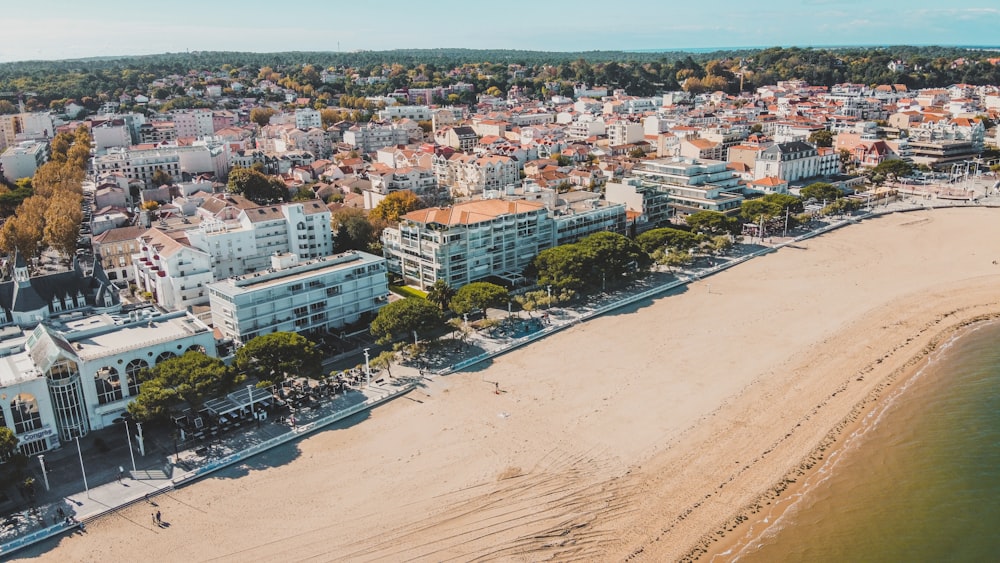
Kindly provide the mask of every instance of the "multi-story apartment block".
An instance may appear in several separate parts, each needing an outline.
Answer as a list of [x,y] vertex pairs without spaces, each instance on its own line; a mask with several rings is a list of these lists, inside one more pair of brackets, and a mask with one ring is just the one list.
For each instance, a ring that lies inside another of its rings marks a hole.
[[176,111],[172,113],[173,122],[175,126],[176,134],[177,138],[199,138],[213,135],[215,130],[214,123],[213,111],[209,109],[196,109],[192,110],[186,110]]
[[385,229],[382,236],[383,250],[389,270],[402,275],[407,283],[427,288],[440,278],[456,288],[491,276],[517,278],[538,252],[552,246],[555,226],[541,202],[493,200],[470,201],[445,208],[428,208],[405,214],[398,226]]
[[26,332],[5,332],[0,338],[0,393],[5,400],[0,401],[0,424],[10,427],[18,437],[20,451],[26,455],[34,455],[59,447],[61,443],[112,425],[117,421],[140,390],[140,372],[173,357],[195,350],[214,356],[216,351],[214,334],[206,325],[185,311],[159,315],[148,308],[126,314],[110,313],[66,314],[54,317]]
[[634,143],[643,140],[645,135],[642,124],[622,119],[611,123],[607,127],[607,131],[608,141],[610,146],[617,146]]
[[431,168],[415,167],[391,168],[381,165],[375,165],[368,173],[368,178],[371,183],[371,189],[363,192],[365,199],[365,209],[373,208],[387,195],[394,192],[405,190],[411,191],[418,195],[436,192],[439,188],[437,178]]
[[390,106],[378,111],[378,119],[382,121],[389,121],[403,119],[409,119],[415,121],[428,121],[432,119],[432,114],[430,108],[425,105],[398,105],[394,106]]
[[357,322],[364,316],[376,313],[389,299],[385,259],[364,252],[353,251],[301,262],[293,254],[275,254],[270,257],[271,269],[230,278],[211,284],[209,290],[213,324],[223,335],[239,343],[244,343],[255,337],[278,331],[322,333]]
[[608,202],[624,204],[628,212],[639,213],[636,232],[668,223],[672,212],[670,194],[657,184],[645,182],[638,176],[625,178],[620,182],[608,182],[605,187],[605,198]]
[[94,148],[97,153],[102,153],[111,147],[117,147],[124,148],[129,147],[132,143],[130,131],[124,120],[109,120],[91,127],[91,132]]
[[600,194],[578,192],[575,200],[547,209],[545,193],[527,192],[507,199],[491,199],[470,201],[445,208],[429,208],[412,212],[404,216],[398,226],[383,230],[383,250],[390,271],[401,274],[408,283],[427,288],[440,278],[453,287],[460,287],[474,281],[494,277],[514,283],[523,280],[523,270],[539,252],[552,246],[571,243],[593,233],[602,231],[625,232],[626,214],[624,204],[600,201]]
[[183,310],[190,306],[201,305],[208,302],[205,285],[214,281],[211,254],[182,243],[158,228],[150,228],[139,237],[140,251],[132,257],[134,271],[133,276],[139,292],[149,292],[156,303],[168,310]]
[[395,124],[383,125],[370,123],[365,126],[355,126],[343,133],[343,141],[362,153],[370,153],[389,146],[404,145],[408,143],[409,137],[408,130]]
[[156,121],[141,124],[138,129],[139,144],[155,144],[170,143],[176,141],[177,137],[176,128],[173,121]]
[[48,144],[44,142],[25,141],[16,145],[10,146],[0,154],[0,169],[3,175],[8,181],[13,182],[21,178],[32,178],[36,170],[48,160],[49,150]]
[[182,172],[193,176],[204,173],[214,174],[218,178],[224,178],[229,172],[229,157],[225,146],[221,144],[208,144],[200,141],[190,146],[163,145],[153,148],[138,147],[129,149],[111,148],[107,154],[95,157],[94,168],[97,173],[120,172],[130,179],[142,181],[148,188],[152,188],[152,177],[156,170],[162,170],[170,175],[176,183],[183,180]]
[[506,156],[453,153],[449,156],[436,155],[434,159],[434,171],[440,186],[450,189],[454,196],[459,197],[481,193],[485,190],[499,190],[518,183],[518,164],[516,160]]
[[[671,158],[645,161],[632,170],[632,175],[641,181],[640,187],[649,186],[669,195],[669,203],[675,215],[685,216],[703,210],[716,211],[733,215],[738,212],[743,200],[739,178],[729,169],[725,161],[702,161],[694,159]],[[633,182],[627,177],[623,183],[628,184]],[[658,216],[654,222],[663,221]]]
[[303,260],[317,258],[331,254],[333,250],[333,237],[330,226],[331,212],[320,200],[269,206],[257,206],[239,210],[231,209],[212,217],[205,217],[198,226],[185,232],[192,247],[207,254],[210,258],[213,279],[222,279],[254,272],[268,267],[273,254],[294,254]]
[[295,120],[295,128],[303,130],[308,130],[312,128],[322,128],[322,123],[321,114],[318,110],[310,108],[301,108],[295,110],[294,118]]

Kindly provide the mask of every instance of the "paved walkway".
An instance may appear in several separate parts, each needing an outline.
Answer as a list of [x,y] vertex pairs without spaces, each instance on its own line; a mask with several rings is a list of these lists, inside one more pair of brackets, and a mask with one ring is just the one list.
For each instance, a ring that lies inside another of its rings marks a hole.
[[[904,200],[873,208],[871,212],[822,222],[811,231],[760,243],[739,245],[729,256],[718,259],[715,264],[673,272],[657,271],[629,287],[596,295],[582,305],[547,310],[543,321],[540,316],[511,315],[523,331],[497,332],[471,331],[464,340],[445,339],[411,366],[393,365],[393,378],[377,376],[372,385],[324,400],[318,408],[297,411],[295,428],[287,422],[268,420],[213,439],[175,445],[169,436],[148,435],[146,456],[135,454],[136,471],[127,471],[119,481],[119,469],[133,466],[121,428],[98,431],[83,439],[79,450],[71,443],[45,455],[51,491],[43,490],[40,465],[29,466],[39,484],[33,499],[25,493],[17,504],[21,507],[4,521],[0,530],[0,555],[67,531],[107,513],[137,502],[154,502],[157,495],[244,460],[257,453],[294,440],[413,389],[427,375],[444,375],[486,360],[597,315],[659,295],[785,245],[880,214],[938,207],[975,206],[1000,206],[1000,194],[982,194],[978,204],[948,200]],[[123,436],[106,451],[99,451],[98,440],[107,445],[116,433]],[[80,464],[86,467],[89,490],[84,491]],[[503,319],[507,312],[493,314]]]

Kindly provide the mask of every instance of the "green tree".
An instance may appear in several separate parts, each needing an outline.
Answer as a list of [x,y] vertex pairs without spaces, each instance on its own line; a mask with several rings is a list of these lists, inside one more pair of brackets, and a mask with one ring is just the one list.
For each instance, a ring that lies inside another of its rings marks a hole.
[[896,182],[899,178],[907,176],[911,174],[913,170],[913,165],[903,160],[897,159],[885,160],[878,164],[873,170],[874,175],[882,175]]
[[239,194],[254,202],[262,205],[279,201],[288,201],[289,193],[284,183],[280,180],[268,176],[258,171],[247,168],[234,168],[230,173],[227,188],[229,192]]
[[635,241],[646,254],[651,255],[657,250],[665,247],[670,249],[681,250],[689,250],[698,246],[698,245],[704,237],[699,234],[667,227],[649,230],[637,236]]
[[740,229],[739,221],[724,214],[719,212],[706,210],[696,212],[687,216],[684,221],[697,233],[709,235],[730,234],[735,235],[739,233]]
[[445,310],[451,300],[455,295],[455,291],[444,279],[438,279],[430,288],[426,297],[428,301],[438,306],[441,311]]
[[442,325],[441,311],[433,304],[422,298],[410,297],[390,303],[382,308],[370,326],[370,333],[377,338],[378,343],[383,344],[402,338],[406,338],[415,331],[419,333],[438,328]]
[[152,181],[153,185],[157,187],[167,185],[165,186],[173,185],[173,179],[170,174],[166,172],[161,168],[157,168],[152,175]]
[[581,239],[577,244],[581,246],[589,257],[591,262],[589,275],[586,279],[591,287],[604,289],[608,282],[616,284],[621,280],[646,270],[650,264],[650,258],[635,241],[617,233],[604,231],[595,233]]
[[391,365],[397,360],[398,354],[392,350],[384,350],[370,361],[370,366],[375,369],[385,369],[389,376],[392,377],[391,370]]
[[359,250],[366,251],[371,243],[375,241],[377,237],[376,229],[369,220],[363,210],[355,208],[341,208],[332,214],[331,223],[335,233],[334,246],[334,251],[338,253],[350,250]]
[[258,379],[265,384],[275,383],[284,380],[288,375],[314,377],[320,373],[322,365],[321,354],[313,342],[294,332],[275,332],[253,338],[237,351],[235,358],[235,367],[248,375]]
[[222,396],[233,389],[242,379],[219,359],[210,357],[200,351],[189,351],[183,355],[166,360],[147,370],[143,370],[139,375],[142,381],[139,394],[134,401],[129,404],[128,411],[139,421],[167,418],[171,412],[185,403],[196,409],[209,399]]
[[487,282],[473,282],[458,289],[449,303],[449,308],[457,314],[462,315],[477,310],[485,311],[488,307],[504,305],[510,297],[507,289],[499,285]]
[[13,430],[6,426],[0,426],[0,459],[5,460],[7,459],[16,451],[19,441]]
[[533,260],[532,265],[537,274],[539,284],[545,286],[550,285],[558,289],[580,290],[587,284],[590,260],[583,248],[575,244],[567,244],[543,250]]
[[270,118],[277,112],[273,109],[264,107],[262,108],[253,108],[250,113],[249,117],[251,121],[262,127],[268,125]]
[[824,129],[822,130],[816,131],[809,135],[808,142],[818,147],[833,147],[833,134],[828,130]]
[[804,187],[800,191],[800,197],[805,200],[814,199],[817,201],[833,201],[844,196],[843,191],[829,183],[817,182]]
[[418,197],[412,191],[406,190],[400,190],[387,195],[382,200],[369,214],[370,219],[374,221],[383,221],[389,223],[397,223],[400,217],[405,214],[422,207],[422,203]]

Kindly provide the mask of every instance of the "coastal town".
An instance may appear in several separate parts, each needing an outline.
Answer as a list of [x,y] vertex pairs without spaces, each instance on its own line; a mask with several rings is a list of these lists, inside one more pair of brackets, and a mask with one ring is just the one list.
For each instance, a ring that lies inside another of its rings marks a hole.
[[[280,445],[290,439],[253,431],[262,425],[285,432],[381,401],[504,351],[499,344],[572,327],[602,300],[685,286],[711,274],[872,212],[988,204],[1000,185],[1000,85],[952,84],[912,89],[901,83],[816,85],[797,78],[737,91],[708,90],[709,78],[650,95],[633,95],[617,85],[552,81],[541,96],[518,87],[478,89],[464,80],[471,68],[412,69],[400,88],[400,68],[315,67],[305,63],[294,70],[225,68],[150,76],[142,89],[42,104],[28,91],[0,92],[0,161],[5,279],[0,285],[0,423],[9,430],[4,501],[8,540],[42,529],[17,523],[50,484],[45,460],[61,456],[86,483],[85,456],[122,440],[118,453],[132,455],[132,472],[120,465],[117,478],[169,482],[208,463],[206,451],[229,440]],[[171,461],[162,473],[136,470],[134,455],[147,455],[143,427]],[[192,392],[180,372],[212,374],[211,384]],[[381,89],[377,96],[330,94],[326,86]],[[523,79],[528,68],[493,64],[489,71]],[[446,74],[448,85],[428,87],[425,73]],[[52,524],[71,528],[79,523],[68,517]],[[894,60],[892,72],[904,72],[906,63]],[[180,452],[194,453],[185,469]]]

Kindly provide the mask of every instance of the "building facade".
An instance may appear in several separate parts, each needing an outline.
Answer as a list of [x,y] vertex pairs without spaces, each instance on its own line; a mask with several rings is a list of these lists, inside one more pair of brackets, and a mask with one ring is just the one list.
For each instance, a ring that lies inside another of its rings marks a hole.
[[272,267],[267,270],[226,279],[208,286],[214,328],[238,343],[245,343],[255,337],[278,331],[308,333],[334,330],[359,321],[363,316],[375,314],[388,300],[388,285],[385,259],[358,250],[301,262],[292,254],[271,255]]
[[62,443],[113,424],[139,392],[140,372],[171,358],[196,349],[214,357],[216,353],[214,336],[210,328],[185,311],[162,315],[147,308],[126,314],[64,315],[50,319],[26,333],[8,331],[0,336],[0,395],[0,422],[15,431],[21,452],[32,455],[57,447]]

